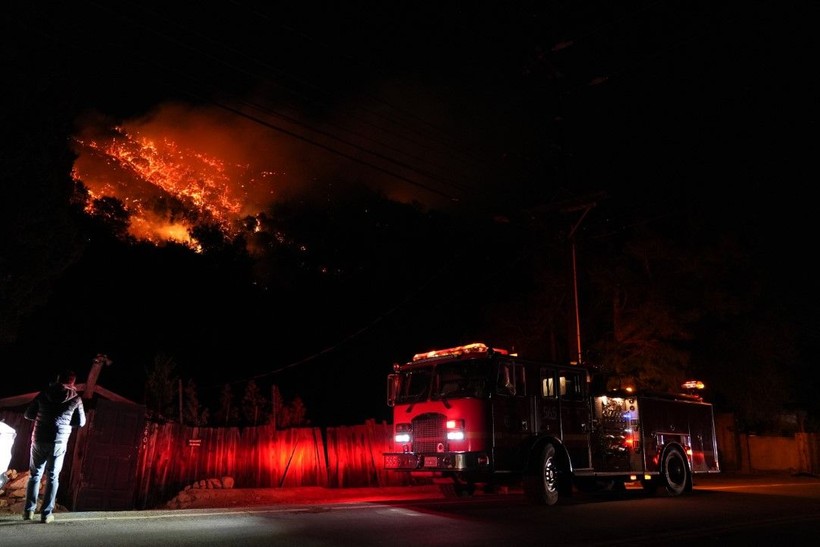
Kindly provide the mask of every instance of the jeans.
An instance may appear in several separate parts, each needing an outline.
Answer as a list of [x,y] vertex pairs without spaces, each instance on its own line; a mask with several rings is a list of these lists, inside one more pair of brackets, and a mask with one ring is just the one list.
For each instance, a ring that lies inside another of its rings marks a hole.
[[40,442],[34,441],[31,446],[30,457],[30,477],[27,484],[26,497],[24,511],[35,511],[38,498],[40,484],[45,471],[46,483],[43,495],[43,499],[40,513],[43,518],[50,514],[54,511],[59,483],[59,477],[67,450],[67,443],[58,443]]

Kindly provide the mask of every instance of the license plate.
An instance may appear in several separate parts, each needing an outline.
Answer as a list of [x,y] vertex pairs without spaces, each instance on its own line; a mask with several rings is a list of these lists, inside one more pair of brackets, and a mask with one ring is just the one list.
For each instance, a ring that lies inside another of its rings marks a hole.
[[429,456],[424,458],[424,466],[427,467],[437,467],[438,461],[437,457],[431,457]]

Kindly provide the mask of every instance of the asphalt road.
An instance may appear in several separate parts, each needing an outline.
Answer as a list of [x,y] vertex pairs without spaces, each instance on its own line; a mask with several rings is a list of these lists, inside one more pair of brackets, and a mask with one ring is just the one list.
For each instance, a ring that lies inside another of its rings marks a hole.
[[[306,504],[381,501],[391,501],[446,498],[439,486],[431,484],[419,486],[375,488],[333,488],[311,487],[289,488],[231,489],[190,489],[183,492],[167,503],[168,508],[181,509],[208,508],[224,508],[286,504]],[[820,477],[815,477],[780,472],[776,473],[724,473],[695,476],[695,489],[717,489],[730,490],[741,485],[756,485],[810,482],[814,480],[820,482]],[[497,495],[509,495],[513,497],[522,494],[521,489],[511,488]],[[478,489],[473,497],[480,498],[488,496]]]
[[[816,531],[820,516],[820,477],[786,475],[718,476],[698,477],[693,493],[678,497],[648,496],[637,488],[618,493],[579,494],[552,507],[530,506],[518,490],[495,494],[478,494],[469,498],[447,498],[433,486],[386,489],[274,489],[265,496],[254,497],[256,489],[213,492],[196,500],[202,506],[209,500],[210,507],[144,511],[59,513],[54,523],[24,522],[19,515],[0,515],[0,545],[48,545],[92,547],[190,545],[226,545],[391,546],[539,545],[561,546],[670,545],[785,544],[791,547],[816,544]],[[228,506],[242,496],[249,503],[236,507]]]

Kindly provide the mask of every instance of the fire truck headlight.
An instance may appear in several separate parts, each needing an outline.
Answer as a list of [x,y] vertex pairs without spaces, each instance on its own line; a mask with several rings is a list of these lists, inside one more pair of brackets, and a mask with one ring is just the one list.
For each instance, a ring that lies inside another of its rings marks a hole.
[[407,423],[400,423],[395,425],[395,430],[394,441],[401,444],[405,443],[409,443],[411,440],[411,430],[412,432],[411,424]]
[[446,428],[447,432],[446,435],[447,439],[453,441],[457,441],[464,440],[465,436],[464,431],[464,420],[456,420],[452,419],[446,421]]

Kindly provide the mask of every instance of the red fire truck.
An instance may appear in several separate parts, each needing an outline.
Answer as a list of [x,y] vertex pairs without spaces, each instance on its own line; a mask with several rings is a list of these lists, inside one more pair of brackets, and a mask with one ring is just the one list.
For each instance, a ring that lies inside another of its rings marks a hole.
[[416,354],[410,362],[395,365],[387,383],[387,403],[393,410],[393,450],[384,454],[384,468],[444,483],[450,492],[460,495],[472,494],[478,484],[489,490],[504,485],[522,485],[526,496],[535,503],[553,505],[562,497],[571,495],[574,487],[582,492],[598,488],[623,489],[627,483],[640,484],[648,494],[661,488],[674,497],[692,490],[694,474],[719,473],[718,457],[712,405],[693,393],[699,382],[687,383],[688,394],[636,393],[624,391],[590,394],[592,373],[586,367],[535,362],[479,342],[474,344]]

